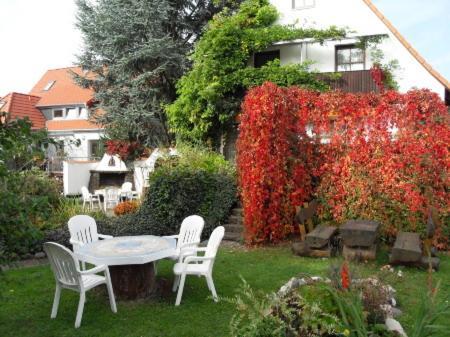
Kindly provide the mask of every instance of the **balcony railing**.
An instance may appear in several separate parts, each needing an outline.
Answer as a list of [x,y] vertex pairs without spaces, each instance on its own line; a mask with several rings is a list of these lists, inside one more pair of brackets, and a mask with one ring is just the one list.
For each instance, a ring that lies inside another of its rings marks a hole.
[[378,94],[379,90],[370,73],[370,70],[362,70],[360,71],[351,71],[339,72],[340,77],[336,79],[330,79],[329,75],[334,75],[337,73],[328,73],[320,74],[320,79],[330,85],[331,89],[337,90],[341,90],[345,92],[358,93],[377,92]]

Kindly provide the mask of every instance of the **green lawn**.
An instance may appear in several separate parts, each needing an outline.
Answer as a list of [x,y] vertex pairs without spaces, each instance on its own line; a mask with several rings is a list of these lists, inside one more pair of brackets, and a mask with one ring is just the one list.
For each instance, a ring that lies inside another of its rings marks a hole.
[[[157,302],[118,302],[118,314],[113,314],[110,310],[107,298],[102,292],[89,292],[81,326],[78,330],[73,328],[78,300],[78,293],[63,290],[58,316],[53,321],[49,317],[53,298],[54,284],[53,276],[48,266],[41,266],[11,270],[6,273],[8,283],[3,298],[0,298],[0,336],[178,336],[227,336],[229,321],[234,312],[233,304],[223,301],[215,303],[210,299],[205,280],[195,277],[188,277],[181,306],[174,308],[175,294],[166,300]],[[276,290],[291,277],[301,273],[313,275],[325,275],[332,261],[328,260],[294,257],[286,247],[247,250],[224,248],[220,250],[215,266],[214,277],[219,296],[232,297],[241,282],[239,276],[244,277],[252,287],[268,292]],[[420,294],[425,292],[426,272],[403,268],[403,278],[395,278],[391,283],[398,291],[398,300],[404,312],[400,319],[407,329],[412,323],[416,305]],[[441,256],[441,270],[433,278],[442,280],[442,292],[440,296],[450,298],[450,256]],[[382,255],[378,262],[355,266],[359,273],[367,275],[376,272],[385,261],[386,257]],[[171,263],[164,260],[159,266],[159,275],[172,280]]]

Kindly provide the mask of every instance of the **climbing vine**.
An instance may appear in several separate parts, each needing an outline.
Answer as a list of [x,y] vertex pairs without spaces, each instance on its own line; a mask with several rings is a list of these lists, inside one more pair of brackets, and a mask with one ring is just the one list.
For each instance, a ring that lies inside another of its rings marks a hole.
[[447,223],[450,203],[447,195],[448,187],[450,129],[447,109],[437,95],[427,90],[413,90],[405,94],[387,90],[380,94],[352,94],[340,92],[321,93],[296,87],[283,88],[271,83],[266,83],[262,86],[251,89],[243,102],[239,137],[237,146],[238,156],[237,160],[247,239],[249,243],[275,242],[284,238],[293,231],[293,207],[316,197],[320,202],[319,217],[323,223],[340,224],[349,219],[365,218],[381,221],[384,238],[391,239],[400,230],[425,233],[425,224],[430,210],[437,211],[442,223],[438,226],[435,244],[440,248],[447,248],[450,229]]
[[282,26],[275,23],[278,17],[276,9],[266,0],[245,0],[237,11],[226,10],[215,16],[196,46],[192,56],[193,65],[191,70],[177,83],[178,99],[166,108],[171,130],[182,138],[190,140],[204,141],[211,138],[232,121],[238,112],[243,97],[247,89],[256,85],[261,85],[265,80],[270,80],[280,85],[303,85],[320,90],[326,88],[311,72],[307,64],[283,66],[278,62],[272,62],[261,68],[248,67],[252,56],[256,52],[263,51],[275,42],[306,38],[311,38],[321,42],[330,38],[342,38],[345,34],[344,30],[333,27],[324,30],[296,28],[292,26]]

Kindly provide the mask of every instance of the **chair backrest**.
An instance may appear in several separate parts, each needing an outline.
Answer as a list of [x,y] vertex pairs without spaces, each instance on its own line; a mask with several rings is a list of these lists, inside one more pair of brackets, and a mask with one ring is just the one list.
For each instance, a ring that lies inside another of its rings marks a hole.
[[87,187],[86,186],[82,186],[81,189],[81,191],[83,199],[87,200],[88,198],[89,200],[90,194],[90,193]]
[[54,274],[57,281],[66,285],[73,286],[79,286],[80,284],[78,262],[69,249],[59,244],[52,242],[46,242],[43,246],[49,260],[51,268]]
[[70,235],[72,239],[76,240],[85,244],[93,242],[98,241],[98,236],[97,227],[95,219],[87,215],[77,215],[69,219],[68,224]]
[[108,188],[105,190],[106,196],[107,201],[114,201],[118,200],[118,189],[114,188]]
[[132,190],[132,183],[130,182],[126,182],[122,184],[121,188],[121,192],[131,192]]
[[204,226],[204,219],[200,216],[196,215],[187,216],[183,221],[181,225],[177,243],[177,248],[180,248],[185,245],[192,244],[198,244],[201,238],[201,234]]
[[213,258],[214,259],[210,260],[203,262],[208,265],[210,269],[213,267],[214,262],[218,249],[223,238],[224,237],[225,229],[223,226],[217,226],[213,231],[208,241],[207,248],[206,247],[205,257]]

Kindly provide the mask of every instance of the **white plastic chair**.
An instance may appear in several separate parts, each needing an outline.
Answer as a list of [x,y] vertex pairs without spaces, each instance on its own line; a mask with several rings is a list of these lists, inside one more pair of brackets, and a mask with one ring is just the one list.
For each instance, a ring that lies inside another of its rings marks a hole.
[[[183,258],[183,251],[181,254],[181,262],[176,263],[173,270],[175,275],[175,278],[173,286],[173,291],[178,290],[175,306],[179,305],[181,301],[186,275],[191,275],[204,276],[206,279],[208,287],[212,294],[214,301],[218,302],[218,298],[212,278],[212,271],[218,249],[225,232],[224,226],[220,226],[215,228],[210,237],[206,248],[189,248],[187,252],[188,256]],[[194,250],[196,254],[198,252],[205,252],[204,256],[192,256],[192,251]]]
[[[56,287],[51,315],[51,318],[55,318],[57,314],[60,298],[62,288],[73,290],[79,292],[80,296],[75,323],[75,328],[80,327],[86,297],[85,293],[89,290],[101,284],[106,284],[108,292],[111,310],[116,313],[117,309],[108,267],[105,265],[101,265],[86,271],[80,271],[78,267],[78,261],[69,249],[56,243],[48,242],[44,244],[44,249],[49,259],[50,265],[55,277]],[[95,275],[101,272],[105,276]]]
[[[98,241],[99,238],[104,239],[108,239],[113,238],[113,236],[100,234],[97,231],[97,227],[95,219],[87,215],[77,215],[69,219],[68,224],[70,235],[70,242],[72,245],[74,253],[82,246],[89,243]],[[85,270],[85,264],[82,260],[82,269]]]
[[121,187],[121,191],[120,196],[125,198],[128,200],[134,200],[138,199],[138,194],[137,192],[132,190],[132,183],[130,182],[124,182]]
[[83,209],[85,209],[86,203],[87,203],[92,211],[94,208],[95,203],[97,202],[98,204],[99,209],[102,209],[101,204],[100,197],[97,195],[90,193],[86,186],[82,186],[81,189],[82,196],[83,202]]
[[[200,216],[196,215],[192,215],[185,218],[181,224],[180,231],[178,235],[167,236],[165,237],[178,239],[177,240],[176,254],[168,258],[175,260],[179,260],[181,251],[184,250],[185,257],[187,254],[187,249],[192,248],[198,247],[201,239],[201,234],[204,227],[204,219]],[[192,254],[195,255],[195,253]]]
[[109,188],[105,189],[105,197],[104,195],[105,201],[104,199],[105,213],[108,208],[112,208],[118,204],[119,202],[119,193],[118,189],[114,188]]

